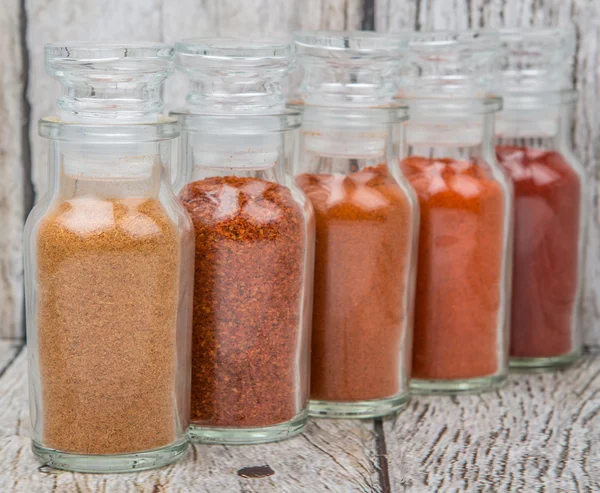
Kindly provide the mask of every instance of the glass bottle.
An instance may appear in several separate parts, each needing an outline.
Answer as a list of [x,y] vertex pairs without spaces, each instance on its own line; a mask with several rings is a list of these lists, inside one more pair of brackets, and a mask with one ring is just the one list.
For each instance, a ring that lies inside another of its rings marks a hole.
[[40,120],[40,134],[50,140],[48,189],[29,215],[24,234],[27,328],[33,453],[45,464],[55,468],[86,472],[120,472],[148,469],[172,463],[184,455],[187,449],[186,431],[189,419],[190,327],[192,280],[189,266],[193,264],[193,240],[190,219],[172,192],[168,171],[171,141],[180,133],[175,119],[161,116],[160,86],[173,69],[173,49],[160,44],[91,44],[45,45],[46,71],[62,84],[62,93],[57,102],[58,116]]
[[296,136],[300,121],[300,113],[286,109],[280,83],[291,67],[293,51],[289,43],[265,40],[199,39],[176,44],[176,65],[191,79],[186,108],[172,112],[182,123],[180,169],[176,189],[194,224],[196,241],[195,290],[193,322],[191,416],[190,437],[199,442],[234,444],[258,443],[283,439],[301,432],[307,421],[310,320],[314,240],[314,218],[311,206],[286,170],[296,157]]
[[511,228],[511,187],[496,160],[493,146],[494,116],[501,106],[501,99],[489,95],[494,78],[499,45],[496,35],[478,31],[436,32],[407,34],[412,65],[401,77],[401,100],[408,105],[412,117],[405,125],[401,168],[417,194],[421,210],[420,224],[411,389],[419,393],[452,393],[488,390],[502,382],[507,375],[507,322],[509,313]]
[[515,242],[514,246],[510,358],[511,367],[522,369],[550,369],[564,366],[576,360],[582,353],[582,340],[578,312],[583,273],[585,171],[573,152],[571,137],[573,107],[576,100],[571,78],[575,49],[575,34],[572,26],[560,28],[501,30],[500,35],[503,53],[498,91],[504,98],[504,108],[496,119],[497,157],[512,180],[515,192]]
[[406,42],[385,35],[372,33],[299,32],[294,35],[298,57],[304,76],[294,104],[304,112],[296,180],[313,204],[316,217],[316,236],[310,414],[317,417],[364,418],[385,415],[404,408],[408,399],[416,245],[418,226],[418,207],[413,193],[398,168],[398,138],[394,140],[393,130],[407,115],[405,109],[394,103],[395,77]]

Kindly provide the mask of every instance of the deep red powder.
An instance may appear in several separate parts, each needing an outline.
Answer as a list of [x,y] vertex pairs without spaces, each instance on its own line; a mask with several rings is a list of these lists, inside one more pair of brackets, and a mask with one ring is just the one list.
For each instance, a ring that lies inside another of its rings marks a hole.
[[524,147],[498,146],[496,150],[498,159],[513,180],[515,194],[515,219],[511,341],[510,354],[514,357],[524,358],[553,357],[567,354],[572,352],[578,280],[578,252],[580,229],[581,183],[578,175],[559,152]]

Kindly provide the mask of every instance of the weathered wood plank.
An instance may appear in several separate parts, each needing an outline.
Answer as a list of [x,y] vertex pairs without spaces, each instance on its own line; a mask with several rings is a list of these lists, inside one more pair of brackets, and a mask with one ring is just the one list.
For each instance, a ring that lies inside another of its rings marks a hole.
[[[272,37],[281,38],[288,37],[293,31],[300,30],[331,29],[336,30],[354,30],[360,28],[362,16],[362,0],[306,0],[298,3],[293,0],[263,0],[256,2],[241,2],[237,0],[208,0],[201,2],[197,0],[182,0],[178,5],[177,9],[165,7],[163,11],[162,30],[162,39],[169,43],[188,38],[218,36],[229,37],[268,38]],[[183,105],[188,85],[183,75],[176,74],[166,82],[165,103],[167,110]]]
[[573,21],[578,28],[579,40],[574,79],[580,95],[575,117],[574,138],[576,153],[588,171],[591,184],[590,189],[586,244],[587,248],[586,259],[587,266],[582,301],[581,317],[585,332],[585,342],[589,345],[600,345],[600,234],[600,147],[597,143],[600,138],[600,100],[597,96],[600,92],[600,4],[593,0],[376,0],[377,30],[395,30],[411,28],[428,29],[453,29],[508,26],[512,27],[536,25],[541,26],[559,25]]
[[[54,471],[41,468],[29,449],[29,423],[27,397],[26,354],[25,350],[0,380],[0,492],[41,493],[54,491],[83,493],[105,491],[124,493],[189,492],[276,492],[281,493],[306,491],[317,492],[366,492],[379,491],[378,483],[372,421],[315,421],[310,424],[305,434],[283,442],[253,446],[228,447],[222,446],[195,446],[185,459],[176,465],[158,470],[131,474],[109,475],[91,475]],[[273,475],[260,479],[243,478],[238,472],[241,468],[267,465],[274,471]]]
[[577,367],[559,373],[527,376],[513,374],[504,389],[488,394],[454,397],[420,397],[413,400],[407,411],[394,420],[387,420],[384,425],[390,464],[391,478],[395,491],[426,492],[492,492],[496,493],[517,491],[574,492],[600,491],[600,357],[587,356]]
[[22,306],[23,302],[21,236],[22,224],[24,217],[24,170],[22,161],[23,129],[23,94],[24,72],[20,30],[21,22],[21,9],[19,0],[6,0],[0,9],[0,119],[1,123],[0,132],[0,223],[4,227],[0,239],[0,338],[22,338]]

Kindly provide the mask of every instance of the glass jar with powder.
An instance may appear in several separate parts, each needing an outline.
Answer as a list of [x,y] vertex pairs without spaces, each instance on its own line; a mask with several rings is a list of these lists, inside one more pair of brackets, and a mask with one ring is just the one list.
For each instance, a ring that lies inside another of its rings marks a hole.
[[40,120],[40,134],[50,140],[49,188],[28,217],[25,229],[25,269],[33,452],[42,462],[56,468],[88,472],[118,472],[152,468],[171,463],[185,454],[189,407],[189,345],[192,284],[189,265],[193,265],[193,242],[190,219],[172,193],[168,172],[171,140],[178,135],[177,121],[161,116],[160,86],[172,69],[172,48],[158,44],[110,45],[82,44],[69,45],[51,44],[45,50],[47,71],[64,86],[57,103],[59,116]]
[[287,171],[295,159],[297,129],[301,120],[299,112],[286,109],[281,83],[292,66],[293,48],[290,43],[273,40],[246,40],[205,38],[176,43],[176,66],[190,78],[190,88],[184,108],[171,112],[182,124],[179,176],[175,186],[179,198],[191,216],[195,235],[195,279],[193,319],[191,417],[190,436],[192,440],[209,443],[244,444],[280,440],[301,433],[307,422],[310,320],[314,238],[314,220],[312,208]]
[[418,206],[409,185],[399,171],[394,129],[407,117],[405,108],[391,103],[395,88],[395,75],[401,63],[405,46],[402,40],[374,33],[302,32],[295,35],[298,59],[304,74],[295,106],[303,111],[304,121],[301,130],[300,157],[295,172],[297,181],[313,205],[316,217],[316,235],[310,413],[316,417],[363,418],[385,415],[402,409],[407,404],[412,330],[413,289],[418,218]]
[[424,393],[451,393],[485,391],[496,387],[506,380],[508,352],[507,344],[510,289],[510,255],[512,244],[512,188],[495,158],[493,143],[494,116],[501,107],[501,99],[491,95],[499,49],[498,35],[485,31],[401,33],[409,39],[409,55],[412,60],[412,69],[402,74],[399,97],[410,108],[411,118],[406,124],[401,154],[401,169],[416,192],[421,210],[420,223],[411,390]]
[[585,170],[574,153],[571,139],[572,115],[577,96],[572,87],[572,68],[575,52],[575,32],[572,26],[557,28],[504,29],[500,31],[502,53],[498,92],[504,99],[504,109],[496,118],[497,158],[513,181],[515,196],[515,240],[514,244],[510,352],[510,366],[523,370],[535,370],[559,368],[574,362],[582,353],[581,325],[578,316],[582,285],[585,207]]

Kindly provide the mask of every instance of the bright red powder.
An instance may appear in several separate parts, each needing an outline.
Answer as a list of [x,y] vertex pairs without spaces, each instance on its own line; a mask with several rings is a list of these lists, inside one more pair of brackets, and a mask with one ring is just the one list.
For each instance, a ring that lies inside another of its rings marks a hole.
[[515,229],[511,338],[510,356],[522,358],[553,357],[567,354],[572,352],[578,278],[578,248],[580,228],[581,183],[578,175],[560,153],[523,147],[498,146],[496,150],[499,162],[503,165],[512,179],[515,191]]

